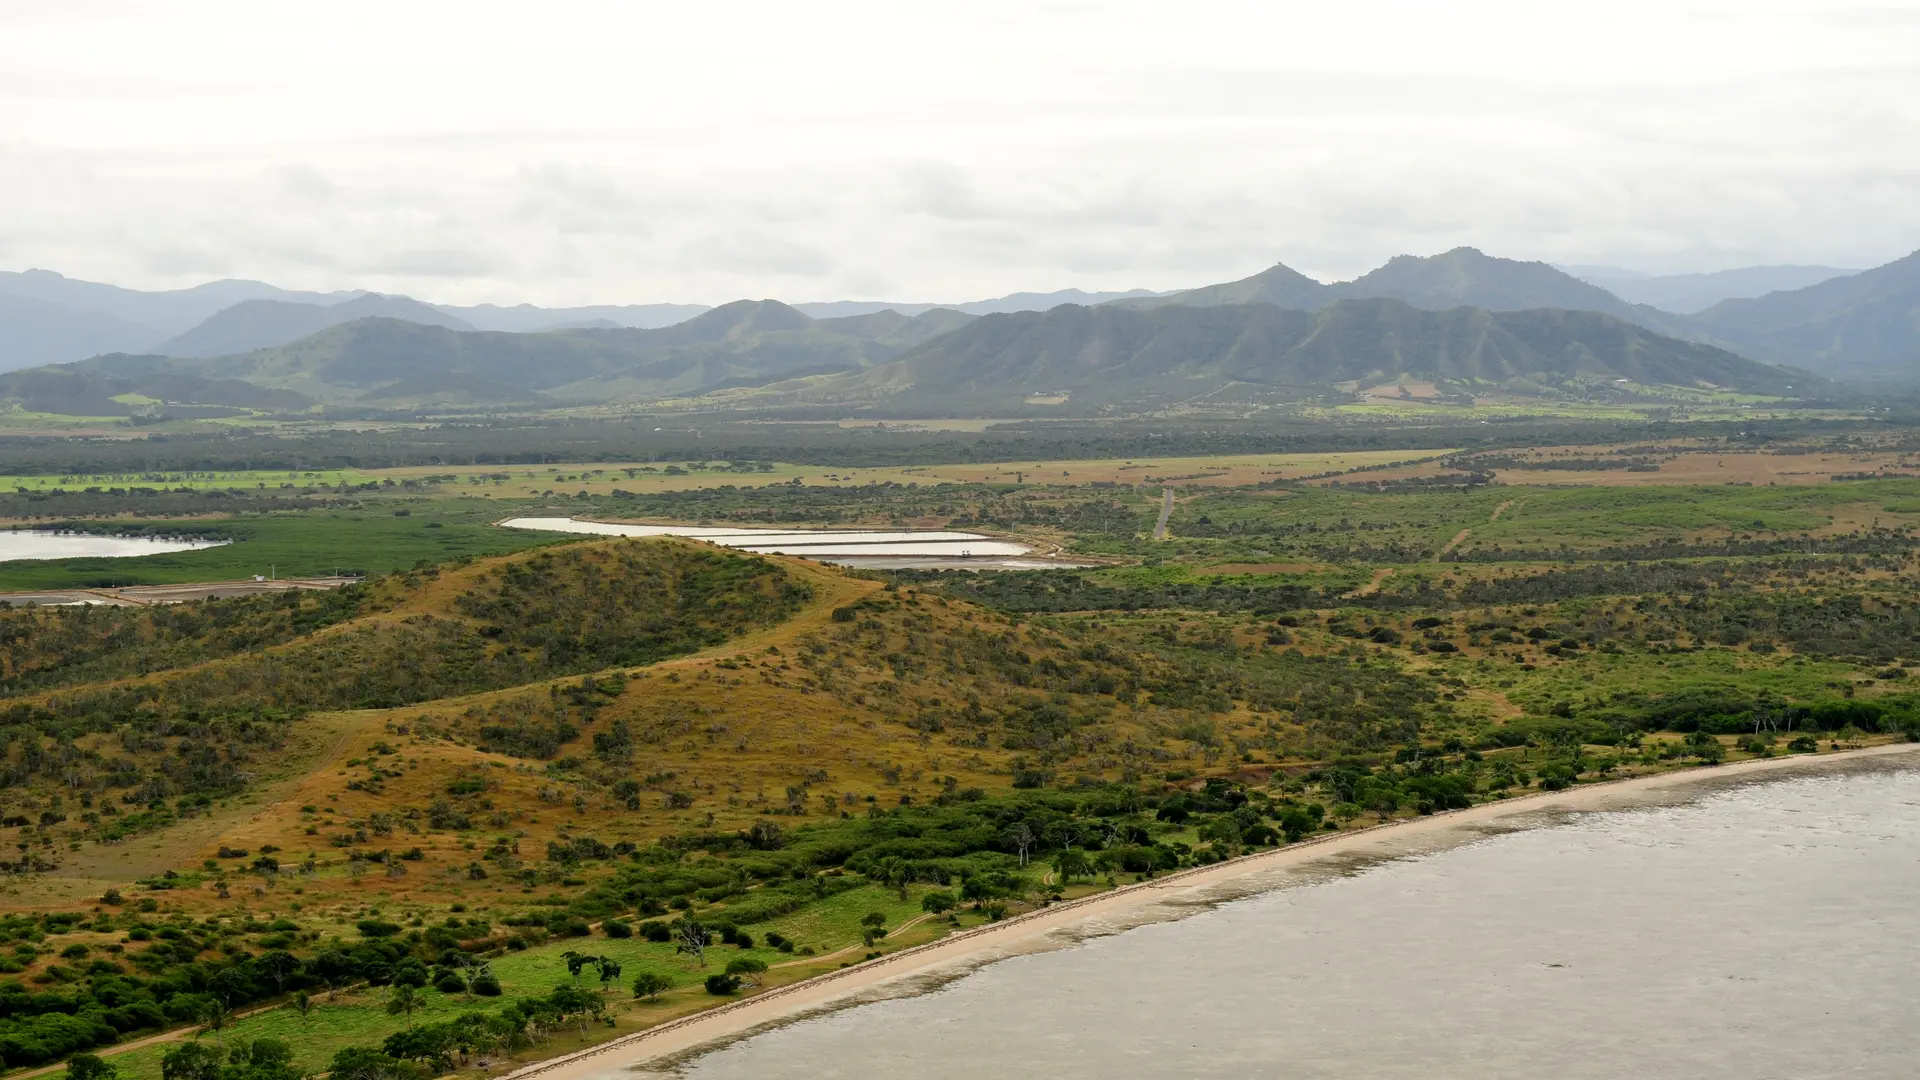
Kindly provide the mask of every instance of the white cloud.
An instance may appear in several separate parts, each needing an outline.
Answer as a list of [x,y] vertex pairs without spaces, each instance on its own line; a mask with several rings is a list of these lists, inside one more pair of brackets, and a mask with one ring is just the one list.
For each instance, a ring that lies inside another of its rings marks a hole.
[[365,287],[455,301],[628,302],[864,296],[960,300],[1021,289],[1172,287],[1241,276],[1278,259],[1321,276],[1350,276],[1393,254],[1471,244],[1514,257],[1692,270],[1757,261],[1872,265],[1920,246],[1920,21],[1905,7],[1769,0],[1584,5],[1486,0],[1424,2],[968,3],[442,3],[0,2],[0,199],[0,267],[36,266],[147,287],[242,275],[302,288]]

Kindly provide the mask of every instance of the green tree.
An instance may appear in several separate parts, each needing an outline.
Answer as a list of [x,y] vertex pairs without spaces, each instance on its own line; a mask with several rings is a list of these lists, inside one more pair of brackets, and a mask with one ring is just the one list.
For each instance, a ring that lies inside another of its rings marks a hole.
[[665,976],[651,971],[637,975],[632,985],[633,995],[637,998],[644,998],[648,1000],[656,1000],[659,995],[672,988],[672,980]]
[[937,915],[953,910],[959,903],[953,892],[942,890],[927,893],[922,900],[923,911]]
[[765,962],[749,957],[742,957],[730,961],[725,968],[725,974],[732,976],[739,976],[748,984],[758,986],[761,982],[756,976],[763,974],[769,969]]
[[1089,872],[1089,859],[1085,852],[1076,848],[1066,848],[1055,854],[1054,867],[1060,878],[1061,884],[1071,884],[1073,877],[1082,876]]
[[407,985],[397,985],[390,991],[386,1005],[386,1010],[389,1015],[404,1015],[408,1029],[412,1027],[411,1019],[412,1013],[424,1005],[423,997],[414,987]]
[[218,1080],[224,1055],[221,1050],[198,1041],[187,1041],[170,1048],[162,1055],[161,1066],[162,1080]]
[[68,1059],[66,1072],[67,1080],[116,1080],[118,1074],[116,1066],[95,1054],[79,1053]]
[[365,1047],[352,1047],[335,1052],[327,1069],[329,1080],[395,1080],[406,1072],[402,1062],[378,1050]]
[[597,960],[602,994],[606,993],[612,983],[619,978],[622,968],[618,962],[608,957],[599,957]]
[[1290,807],[1280,814],[1279,823],[1280,828],[1288,843],[1297,842],[1316,828],[1317,822],[1309,813],[1298,807]]
[[290,1004],[300,1017],[303,1023],[308,1020],[315,1004],[307,991],[301,990],[296,992]]

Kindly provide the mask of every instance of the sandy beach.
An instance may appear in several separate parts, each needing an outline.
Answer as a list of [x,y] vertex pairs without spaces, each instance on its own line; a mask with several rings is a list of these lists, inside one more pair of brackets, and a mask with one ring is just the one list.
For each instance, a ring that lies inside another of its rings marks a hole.
[[1207,903],[1236,886],[1249,890],[1265,878],[1336,856],[1360,858],[1399,855],[1470,836],[1489,823],[1548,810],[1573,812],[1615,809],[1636,805],[1659,793],[1715,782],[1820,768],[1844,762],[1920,752],[1920,744],[1900,743],[1816,757],[1783,757],[1606,782],[1528,796],[1326,836],[1223,863],[1197,868],[1041,909],[1002,922],[958,932],[940,940],[764,993],[577,1052],[526,1065],[506,1075],[511,1080],[539,1075],[547,1080],[584,1080],[629,1072],[646,1063],[682,1055],[780,1021],[883,991],[889,982],[965,968],[1125,924],[1145,921],[1174,907]]

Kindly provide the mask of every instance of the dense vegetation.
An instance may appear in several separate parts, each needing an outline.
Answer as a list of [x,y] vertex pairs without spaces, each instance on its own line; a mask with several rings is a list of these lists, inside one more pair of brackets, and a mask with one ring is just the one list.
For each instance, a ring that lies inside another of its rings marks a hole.
[[0,609],[0,681],[8,695],[51,687],[137,676],[278,645],[363,613],[367,592],[351,587],[327,592],[296,592],[167,606],[127,607],[93,606]]
[[[79,799],[88,828],[107,839],[159,823],[244,787],[260,770],[262,757],[284,746],[289,726],[311,709],[382,708],[624,664],[643,664],[704,647],[788,617],[810,594],[767,561],[674,541],[622,541],[562,548],[492,569],[423,570],[333,594],[211,601],[170,609],[41,609],[0,614],[7,636],[5,658],[22,676],[6,686],[12,696],[50,683],[71,687],[50,697],[26,697],[7,707],[0,733],[0,788],[58,779],[68,798]],[[106,678],[168,667],[187,669],[118,684],[76,687],[82,676]],[[35,847],[52,851],[44,829],[67,815],[49,810]],[[446,606],[434,601],[436,589],[463,588]],[[128,811],[94,798],[116,792]],[[44,858],[23,846],[22,867]]]

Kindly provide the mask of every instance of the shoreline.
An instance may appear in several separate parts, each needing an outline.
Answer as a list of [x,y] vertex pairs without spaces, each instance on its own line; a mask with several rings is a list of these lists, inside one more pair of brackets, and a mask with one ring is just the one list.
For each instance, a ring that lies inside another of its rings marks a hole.
[[580,1080],[631,1071],[646,1063],[691,1052],[855,996],[882,983],[976,960],[1078,925],[1096,916],[1138,913],[1185,893],[1298,866],[1329,855],[1352,852],[1384,840],[1402,840],[1446,834],[1464,826],[1547,809],[1602,810],[1623,796],[1652,792],[1720,778],[1753,776],[1839,761],[1856,761],[1920,751],[1920,743],[1895,743],[1823,755],[1770,758],[1599,782],[1551,792],[1542,792],[1323,836],[1220,863],[1192,868],[1028,912],[1003,921],[963,930],[928,943],[660,1024],[598,1045],[525,1065],[502,1075],[501,1080],[521,1080],[541,1074],[551,1080]]

